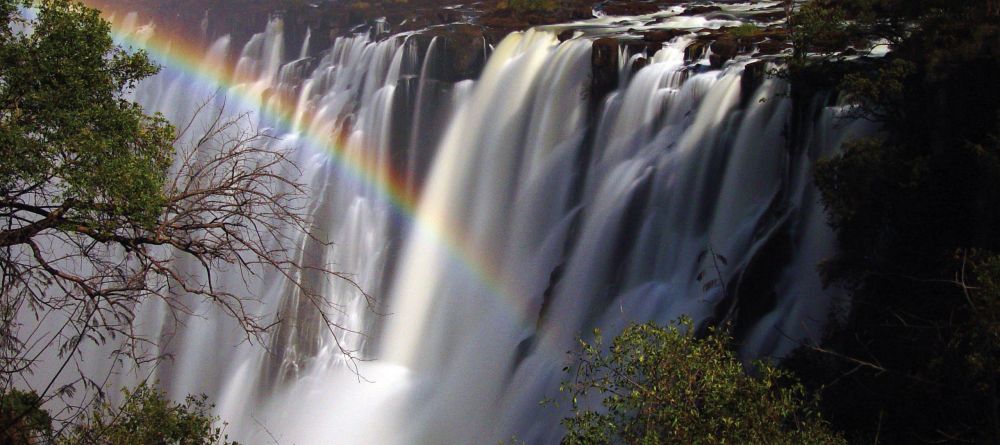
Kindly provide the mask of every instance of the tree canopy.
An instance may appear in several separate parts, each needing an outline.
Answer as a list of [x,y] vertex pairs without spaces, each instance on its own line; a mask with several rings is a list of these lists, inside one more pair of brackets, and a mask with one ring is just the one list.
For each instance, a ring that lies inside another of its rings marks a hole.
[[754,375],[748,374],[733,352],[730,338],[725,332],[712,329],[704,337],[698,338],[690,320],[682,319],[679,323],[664,327],[650,323],[630,325],[606,347],[598,331],[593,342],[581,341],[575,364],[565,369],[573,376],[560,387],[572,403],[571,416],[563,420],[568,432],[562,443],[568,445],[631,444],[844,444],[816,414],[814,402],[790,374],[764,363],[758,363]]
[[122,98],[140,80],[159,70],[142,51],[129,52],[113,44],[109,26],[95,10],[64,1],[38,1],[36,18],[28,19],[22,14],[32,1],[3,0],[0,6],[4,26],[0,30],[0,168],[0,203],[7,223],[0,233],[0,248],[27,243],[34,235],[48,229],[68,230],[68,221],[101,232],[124,227],[153,225],[162,212],[164,184],[173,153],[173,128],[161,117],[145,115],[140,106]]
[[[123,388],[120,395],[120,403],[114,404],[107,400],[96,403],[94,407],[88,411],[80,413],[80,420],[60,433],[55,430],[50,414],[37,405],[38,394],[15,390],[0,394],[0,421],[4,422],[0,431],[0,443],[7,445],[22,445],[42,443],[57,445],[125,445],[148,444],[211,445],[237,445],[228,440],[223,422],[211,414],[211,406],[205,396],[188,396],[183,402],[177,403],[170,400],[165,393],[143,382],[133,389]],[[10,425],[6,424],[14,416],[21,416],[20,420]]]

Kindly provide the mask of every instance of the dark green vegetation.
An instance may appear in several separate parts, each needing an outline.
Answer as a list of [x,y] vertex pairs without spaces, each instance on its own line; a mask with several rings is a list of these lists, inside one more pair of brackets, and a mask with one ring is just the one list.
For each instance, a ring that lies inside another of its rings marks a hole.
[[123,390],[121,406],[114,406],[109,403],[101,403],[87,415],[85,420],[74,428],[72,432],[57,442],[61,445],[89,444],[118,445],[173,443],[189,445],[229,445],[218,419],[210,414],[212,406],[208,404],[205,396],[188,396],[183,403],[175,403],[169,400],[163,392],[143,384],[132,390]]
[[8,392],[0,393],[0,444],[7,445],[16,445],[37,442],[52,436],[52,419],[48,412],[38,408],[39,402],[37,393],[20,391],[15,389]]
[[147,226],[156,221],[162,207],[165,173],[171,162],[173,130],[162,118],[146,116],[138,105],[120,99],[120,94],[134,86],[135,82],[157,71],[143,53],[127,53],[113,44],[108,24],[100,18],[98,11],[74,7],[59,1],[41,2],[31,32],[18,31],[29,25],[17,9],[33,2],[5,0],[0,3],[0,19],[5,25],[0,30],[0,183],[0,205],[7,216],[13,213],[37,214],[43,218],[0,231],[0,246],[5,247],[24,243],[37,233],[63,224],[58,216],[95,231],[105,231],[117,227]]
[[[815,404],[790,374],[764,363],[756,363],[754,376],[749,375],[732,351],[731,339],[725,332],[711,329],[703,338],[696,338],[691,321],[682,319],[678,324],[667,327],[645,324],[629,326],[606,348],[598,331],[592,343],[582,341],[572,379],[565,382],[561,388],[572,402],[572,416],[563,420],[568,432],[562,443],[569,445],[583,445],[616,443],[641,444],[838,444],[846,442],[830,431],[815,411]],[[594,392],[601,396],[601,408],[587,409]]]
[[68,431],[60,435],[54,434],[50,414],[34,405],[38,395],[15,390],[0,396],[0,420],[8,420],[25,412],[29,413],[14,425],[0,433],[0,444],[9,445],[36,443],[51,443],[59,445],[125,445],[148,444],[219,445],[236,444],[227,440],[218,418],[210,415],[211,405],[207,404],[205,397],[189,397],[182,403],[175,403],[169,400],[164,393],[142,383],[133,390],[122,390],[120,405],[115,405],[105,402],[99,403]]
[[[793,85],[802,92],[836,86],[856,105],[857,115],[878,122],[883,130],[873,137],[851,142],[840,155],[816,165],[816,181],[839,240],[839,254],[821,266],[827,279],[847,285],[851,292],[850,306],[838,314],[823,346],[804,349],[788,364],[814,388],[823,388],[823,412],[854,443],[1000,443],[1000,256],[1000,97],[1000,4],[994,0],[852,0],[848,1],[813,1],[793,19],[798,54],[790,72]],[[886,59],[849,63],[834,54],[852,44],[861,49],[874,42],[888,43],[893,51]]]

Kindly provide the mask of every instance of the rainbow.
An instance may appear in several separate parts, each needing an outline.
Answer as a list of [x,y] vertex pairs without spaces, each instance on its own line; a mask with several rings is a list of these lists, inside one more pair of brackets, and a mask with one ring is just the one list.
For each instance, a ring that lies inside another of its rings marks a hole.
[[[303,128],[298,137],[309,141],[313,147],[321,147],[323,153],[340,172],[369,187],[396,212],[412,223],[410,228],[420,236],[428,237],[448,253],[453,263],[459,265],[494,295],[509,303],[515,320],[524,325],[535,322],[537,308],[528,307],[529,299],[516,297],[503,283],[499,266],[489,252],[480,252],[471,245],[463,229],[444,216],[418,213],[419,191],[414,190],[405,176],[373,155],[374,150],[347,150],[347,134],[341,130],[326,135]],[[240,79],[234,67],[224,63],[206,63],[207,53],[202,44],[179,34],[157,30],[140,34],[134,29],[127,29],[116,17],[121,17],[132,11],[117,11],[95,0],[84,0],[85,4],[102,10],[111,24],[112,34],[121,47],[140,49],[148,53],[152,59],[172,69],[180,71],[199,81],[215,86],[256,109],[260,116],[291,128],[298,119],[308,123],[315,115],[315,111],[307,109],[305,117],[293,101],[279,100],[266,102],[258,90],[239,87],[251,79]]]

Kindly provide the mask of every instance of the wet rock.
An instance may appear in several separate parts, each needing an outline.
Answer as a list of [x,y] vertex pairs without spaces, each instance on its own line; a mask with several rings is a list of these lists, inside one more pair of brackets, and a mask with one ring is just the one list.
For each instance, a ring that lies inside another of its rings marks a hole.
[[667,42],[681,35],[689,34],[687,30],[675,29],[670,29],[668,30],[658,30],[648,31],[644,33],[642,39],[648,42]]
[[649,65],[649,59],[646,57],[640,57],[633,62],[630,73],[633,75],[643,68]]
[[602,38],[594,41],[592,48],[592,79],[590,95],[592,101],[599,101],[599,99],[616,88],[618,81],[619,51],[619,44],[617,39],[611,38]]
[[704,15],[707,19],[716,20],[739,21],[740,19],[736,15],[719,11],[709,13]]
[[741,78],[741,107],[747,107],[753,95],[762,84],[767,75],[766,65],[766,61],[756,61],[746,65]]
[[685,49],[685,61],[689,63],[701,59],[705,54],[711,42],[709,40],[699,39],[688,45]]
[[722,10],[722,8],[718,6],[692,6],[685,9],[680,15],[685,16],[691,16],[702,15],[715,12],[718,12]]
[[785,19],[785,12],[780,10],[776,11],[773,11],[757,13],[750,16],[755,20],[761,22],[772,22]]
[[434,59],[448,62],[440,66],[428,66],[428,76],[433,79],[448,82],[455,82],[476,77],[485,63],[484,43],[487,38],[483,27],[469,24],[455,24],[430,28],[419,32],[415,35],[422,53],[434,38],[438,39],[434,50],[438,52]]
[[557,37],[560,42],[563,42],[572,38],[574,35],[576,31],[572,29],[568,29],[559,33]]
[[776,40],[770,38],[756,45],[760,55],[775,55],[779,54],[786,49],[791,47],[788,43]]
[[639,40],[625,40],[618,43],[624,46],[628,55],[630,56],[636,54],[644,54],[650,57],[662,48],[664,44],[657,42],[647,42]]
[[726,62],[736,56],[739,51],[739,47],[738,43],[735,39],[727,38],[724,38],[717,40],[710,45],[711,53],[709,57],[709,60],[712,67],[717,69],[722,67]]

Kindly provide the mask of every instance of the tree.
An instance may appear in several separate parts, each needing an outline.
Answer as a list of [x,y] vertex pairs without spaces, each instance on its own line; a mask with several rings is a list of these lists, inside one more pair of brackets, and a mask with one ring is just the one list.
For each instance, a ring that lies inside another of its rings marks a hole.
[[[0,0],[0,199],[0,391],[10,394],[14,387],[27,385],[25,376],[35,370],[42,353],[58,354],[62,363],[47,384],[37,389],[36,405],[57,396],[70,395],[79,383],[101,394],[103,384],[86,374],[70,385],[55,385],[84,343],[115,343],[116,359],[137,364],[157,360],[144,345],[157,342],[132,330],[137,307],[149,301],[161,300],[177,320],[190,310],[177,296],[188,295],[211,302],[241,325],[248,341],[260,341],[280,320],[253,311],[253,281],[266,277],[288,281],[290,291],[313,304],[336,340],[338,329],[330,317],[339,309],[318,293],[328,279],[351,279],[323,265],[311,267],[296,265],[295,255],[305,236],[320,244],[303,207],[306,187],[292,180],[296,168],[283,151],[268,148],[267,136],[254,128],[246,114],[232,119],[206,105],[198,114],[213,113],[203,129],[188,121],[177,130],[159,115],[150,116],[124,96],[142,79],[158,71],[144,52],[121,49],[111,39],[109,24],[95,10],[68,0]],[[236,269],[244,279],[244,289],[227,288],[215,272],[222,268]],[[61,327],[48,330],[35,328],[40,321],[62,320]],[[28,409],[6,421],[12,425],[30,414]],[[307,271],[320,279],[299,279]],[[180,260],[197,267],[178,267]],[[183,138],[191,132],[199,132],[197,137]]]
[[38,408],[38,397],[36,393],[12,390],[0,393],[0,425],[3,425],[3,430],[0,430],[0,444],[7,445],[17,445],[41,442],[52,437],[52,419],[47,411]]
[[[691,320],[681,319],[679,323],[664,327],[649,323],[629,325],[605,350],[598,330],[592,343],[581,340],[575,366],[565,368],[574,375],[559,388],[572,400],[572,416],[562,420],[568,432],[562,442],[568,445],[606,444],[840,444],[844,441],[829,430],[814,410],[815,403],[789,374],[764,363],[758,363],[754,375],[748,375],[731,349],[731,339],[722,331],[711,329],[704,338],[697,338]],[[600,408],[585,408],[593,404],[594,391],[601,404]]]
[[122,390],[122,402],[119,407],[106,402],[100,404],[89,413],[81,424],[74,427],[68,435],[57,439],[58,445],[120,445],[173,443],[187,445],[237,445],[228,441],[224,433],[224,425],[219,426],[219,419],[210,414],[212,407],[205,396],[188,396],[183,403],[175,403],[169,400],[163,392],[145,384],[141,384],[135,388]]
[[52,419],[47,411],[38,407],[35,402],[37,395],[14,390],[9,393],[0,394],[0,418],[19,414],[28,409],[31,414],[0,435],[0,445],[22,445],[38,443],[50,443],[58,445],[124,445],[165,443],[188,445],[237,445],[228,441],[224,432],[225,424],[219,424],[219,418],[210,414],[212,406],[208,404],[205,396],[188,396],[183,403],[176,403],[168,399],[164,393],[147,384],[143,383],[132,389],[122,389],[121,402],[118,406],[103,400],[88,412],[84,413],[80,422],[72,426],[66,434],[58,434],[53,430]]

